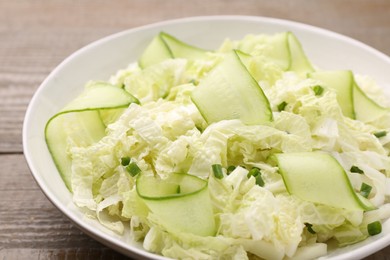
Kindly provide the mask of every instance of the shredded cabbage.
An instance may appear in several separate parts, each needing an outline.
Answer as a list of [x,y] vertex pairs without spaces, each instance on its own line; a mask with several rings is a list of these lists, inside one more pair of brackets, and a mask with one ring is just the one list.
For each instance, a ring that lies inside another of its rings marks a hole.
[[[368,223],[390,217],[390,158],[390,134],[381,138],[375,137],[372,133],[390,130],[390,112],[379,120],[366,124],[343,116],[334,91],[326,88],[321,95],[316,95],[312,86],[321,85],[320,81],[306,78],[291,71],[286,71],[286,65],[274,55],[273,40],[264,36],[251,35],[239,41],[225,41],[219,50],[209,54],[209,58],[200,60],[170,59],[144,69],[139,68],[136,63],[120,71],[110,79],[111,83],[123,88],[140,100],[141,105],[132,103],[116,121],[106,127],[106,135],[99,142],[86,147],[78,146],[70,139],[68,151],[72,158],[72,176],[71,181],[74,203],[96,217],[101,224],[118,234],[129,235],[133,240],[141,242],[146,250],[169,257],[179,259],[247,259],[255,256],[266,259],[313,259],[327,254],[327,243],[333,239],[341,247],[366,239],[368,234],[365,228]],[[238,120],[226,120],[208,125],[191,99],[191,92],[202,79],[223,57],[223,53],[236,47],[252,56],[247,69],[259,83],[270,102],[274,115],[274,120],[268,124],[247,126]],[[128,156],[138,165],[143,174],[155,175],[163,179],[173,172],[181,172],[191,174],[208,181],[208,188],[218,232],[213,236],[204,237],[174,230],[160,222],[136,192],[136,182],[121,163],[121,158]],[[351,211],[301,200],[288,193],[277,168],[266,160],[274,153],[305,152],[319,150],[331,153],[345,169],[354,189],[358,192],[363,181],[373,187],[369,200],[378,208],[372,212]],[[389,104],[374,81],[360,75],[357,80],[370,97],[385,105]],[[213,176],[211,169],[212,164],[221,164],[225,169],[229,166],[237,166],[232,172],[219,179]],[[254,176],[248,176],[249,170],[254,167],[259,168],[265,185],[257,185]],[[350,172],[352,166],[359,167],[365,174]],[[283,102],[287,104],[280,112],[277,106]]]

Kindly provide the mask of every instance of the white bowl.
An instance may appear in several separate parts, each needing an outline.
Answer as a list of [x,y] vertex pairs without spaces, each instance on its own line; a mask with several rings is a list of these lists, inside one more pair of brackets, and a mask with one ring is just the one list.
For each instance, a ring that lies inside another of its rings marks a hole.
[[[23,129],[23,139],[24,153],[33,176],[42,190],[53,204],[87,234],[106,245],[126,255],[139,258],[166,259],[162,257],[143,250],[141,244],[127,241],[107,230],[97,223],[86,219],[80,209],[73,205],[71,195],[65,186],[53,162],[46,145],[44,135],[44,127],[49,118],[79,93],[88,80],[106,80],[119,69],[123,68],[131,62],[136,61],[148,42],[160,31],[164,31],[173,35],[184,41],[203,48],[212,49],[216,48],[225,38],[238,39],[249,33],[272,33],[286,31],[291,31],[296,34],[310,60],[317,66],[324,69],[351,69],[357,73],[371,76],[390,93],[390,58],[376,50],[362,43],[347,37],[319,28],[290,21],[260,17],[234,16],[213,16],[209,17],[196,17],[162,22],[129,30],[115,34],[95,42],[79,50],[66,59],[46,78],[33,97],[26,113]],[[383,223],[383,232],[360,243],[333,251],[323,259],[359,259],[371,254],[385,247],[390,244],[390,221]]]

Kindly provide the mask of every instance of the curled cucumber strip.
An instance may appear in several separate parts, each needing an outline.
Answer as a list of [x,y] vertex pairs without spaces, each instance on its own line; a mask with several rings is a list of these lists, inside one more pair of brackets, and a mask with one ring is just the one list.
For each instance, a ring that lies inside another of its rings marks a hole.
[[62,178],[68,189],[72,192],[71,181],[71,171],[72,159],[67,151],[70,143],[77,146],[86,147],[100,140],[105,134],[106,125],[103,123],[108,120],[104,118],[100,112],[105,110],[104,117],[112,117],[111,110],[115,115],[117,110],[127,107],[132,103],[140,103],[137,99],[124,90],[115,86],[105,83],[98,83],[88,85],[82,93],[62,110],[51,118],[46,125],[45,130],[45,137],[47,145],[56,166]]
[[215,235],[216,229],[212,206],[207,187],[208,183],[204,180],[192,175],[179,173],[172,173],[167,179],[163,179],[153,176],[142,174],[137,178],[136,185],[137,192],[153,214],[158,218],[159,222],[168,229],[173,229],[182,232],[190,233],[201,236],[211,236]]
[[339,208],[344,208],[350,210],[371,210],[375,208],[370,201],[354,191],[354,190],[345,171],[336,159],[329,154],[322,152],[303,152],[299,153],[274,154],[273,158],[276,162],[288,192],[293,195],[303,200]]

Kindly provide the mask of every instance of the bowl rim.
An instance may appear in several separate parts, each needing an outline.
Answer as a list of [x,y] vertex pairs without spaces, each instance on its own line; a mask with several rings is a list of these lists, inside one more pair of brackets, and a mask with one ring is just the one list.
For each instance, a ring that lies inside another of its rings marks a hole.
[[[24,118],[22,132],[23,153],[31,174],[41,190],[51,203],[58,209],[73,223],[80,229],[94,239],[107,246],[115,250],[128,256],[141,257],[151,259],[168,259],[168,258],[149,252],[144,249],[138,248],[121,240],[113,238],[110,234],[101,230],[97,230],[81,219],[68,210],[68,206],[61,203],[51,191],[47,187],[35,166],[34,160],[31,155],[32,151],[28,145],[28,127],[31,123],[34,108],[40,95],[44,88],[57,73],[59,73],[66,64],[88,50],[107,42],[125,35],[168,25],[208,21],[230,21],[234,20],[239,21],[258,22],[269,23],[288,26],[304,30],[315,31],[337,39],[351,43],[367,51],[390,64],[390,57],[378,50],[360,41],[339,33],[330,30],[300,22],[285,19],[263,16],[241,15],[209,15],[205,16],[193,16],[159,21],[144,25],[131,28],[111,34],[85,45],[74,52],[61,61],[45,78],[33,95],[27,107]],[[382,249],[390,244],[390,234],[376,240],[372,243],[365,244],[358,248],[354,249],[352,255],[345,253],[340,256],[332,257],[332,259],[347,259],[351,257],[363,258]],[[331,259],[326,256],[322,259]]]

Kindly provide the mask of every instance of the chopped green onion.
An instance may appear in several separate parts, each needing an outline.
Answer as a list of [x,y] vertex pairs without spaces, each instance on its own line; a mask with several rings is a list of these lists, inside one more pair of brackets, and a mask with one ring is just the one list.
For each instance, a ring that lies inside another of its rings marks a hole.
[[255,177],[256,181],[256,185],[263,187],[264,187],[265,184],[263,179],[262,178],[260,173],[259,175],[258,175]]
[[322,86],[318,85],[317,85],[313,87],[313,90],[316,96],[318,96],[322,94],[324,90],[324,88]]
[[376,222],[369,223],[367,226],[367,230],[369,234],[370,235],[372,236],[381,233],[382,229],[382,226],[380,221],[374,221]]
[[375,132],[374,135],[378,138],[383,137],[387,135],[387,132],[385,131],[378,131],[380,132]]
[[360,169],[360,168],[356,166],[352,166],[350,170],[350,172],[362,174],[364,174],[364,171]]
[[363,182],[360,189],[360,193],[363,197],[368,198],[369,195],[372,189],[372,186],[369,185]]
[[260,174],[260,170],[259,169],[254,167],[255,168],[253,168],[248,172],[247,177],[250,178],[248,177],[253,176],[255,177],[259,175]]
[[312,227],[313,225],[309,223],[305,223],[305,225],[309,233],[314,234],[316,234],[316,232],[314,231]]
[[283,111],[287,105],[288,104],[284,101],[277,106],[279,112]]
[[123,166],[127,166],[130,162],[130,157],[126,156],[127,157],[122,157],[121,160],[121,165]]
[[222,166],[219,164],[213,164],[212,167],[213,172],[215,177],[219,179],[222,179],[223,177]]
[[253,168],[248,172],[247,176],[249,179],[251,175],[252,176],[255,178],[256,184],[257,185],[261,186],[262,188],[265,184],[263,178],[262,180],[260,169],[253,167],[255,168]]
[[180,194],[181,192],[181,187],[179,184],[176,191],[177,194]]
[[135,176],[141,172],[141,170],[135,162],[133,162],[129,164],[126,168],[127,172],[132,176],[134,177]]
[[236,166],[232,165],[227,168],[227,173],[228,175],[236,169]]
[[192,79],[188,82],[196,86],[200,83],[195,79]]

